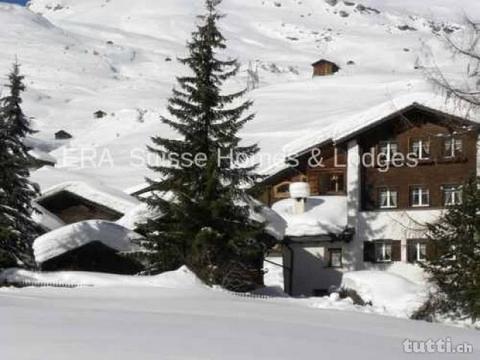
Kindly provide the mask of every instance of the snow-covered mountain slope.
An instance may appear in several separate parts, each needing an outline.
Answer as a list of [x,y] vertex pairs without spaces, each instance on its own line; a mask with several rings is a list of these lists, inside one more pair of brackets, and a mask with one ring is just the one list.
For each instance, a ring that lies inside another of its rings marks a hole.
[[[51,153],[58,159],[59,169],[42,168],[33,175],[44,188],[66,180],[81,180],[92,176],[122,190],[140,184],[148,173],[145,165],[146,145],[152,135],[176,136],[157,119],[162,114],[177,75],[187,71],[175,59],[186,54],[184,45],[194,27],[195,15],[202,10],[202,0],[102,0],[32,0],[28,8],[0,4],[0,71],[7,73],[11,63],[17,55],[27,78],[28,91],[25,98],[25,110],[32,116],[40,139],[51,141],[55,132],[63,128],[74,136],[73,140]],[[480,16],[477,0],[456,1],[452,8],[450,0],[413,2],[403,9],[401,0],[382,2],[373,0],[349,1],[319,0],[225,0],[222,9],[228,16],[221,25],[229,45],[226,55],[239,58],[243,69],[236,80],[227,85],[230,90],[246,86],[248,67],[258,68],[260,85],[248,95],[255,101],[256,118],[242,131],[246,142],[258,142],[262,149],[259,159],[263,169],[284,157],[282,148],[290,142],[365,110],[403,95],[424,97],[433,90],[415,67],[418,58],[429,61],[423,49],[425,43],[433,49],[436,63],[446,71],[455,73],[460,70],[438,39],[446,32],[462,33],[458,23],[461,8]],[[310,64],[320,58],[331,59],[340,65],[341,71],[334,76],[312,79]],[[100,109],[107,115],[98,119],[92,114]]]

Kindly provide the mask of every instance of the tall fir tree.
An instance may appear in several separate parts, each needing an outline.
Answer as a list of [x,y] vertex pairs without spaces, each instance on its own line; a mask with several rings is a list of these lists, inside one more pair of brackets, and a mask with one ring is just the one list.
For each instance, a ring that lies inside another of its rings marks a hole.
[[432,301],[436,308],[442,312],[463,316],[469,316],[475,319],[480,319],[480,187],[480,183],[478,179],[473,178],[462,187],[462,200],[460,204],[449,207],[446,212],[438,222],[428,225],[428,238],[435,246],[435,255],[421,266],[430,274],[433,281],[438,287],[439,291]]
[[[186,263],[199,277],[209,284],[219,284],[234,290],[243,290],[254,287],[260,276],[259,259],[263,260],[263,256],[266,246],[260,235],[263,227],[249,218],[250,209],[244,187],[255,183],[258,178],[254,173],[256,166],[239,166],[235,159],[248,160],[259,151],[257,145],[245,146],[240,145],[239,131],[246,123],[254,118],[253,114],[244,115],[252,105],[251,101],[240,102],[246,90],[228,94],[222,94],[223,83],[237,74],[239,66],[236,60],[223,60],[218,57],[218,52],[226,48],[226,41],[216,25],[222,16],[217,9],[222,0],[206,0],[206,14],[199,17],[199,24],[187,45],[190,56],[179,60],[191,70],[191,74],[177,78],[178,87],[173,90],[173,96],[169,99],[168,108],[171,118],[162,118],[162,122],[173,128],[180,136],[176,139],[169,139],[158,136],[152,138],[154,145],[148,149],[164,161],[152,167],[161,180],[151,182],[154,195],[148,199],[148,205],[162,212],[163,216],[148,223],[146,228],[148,233],[146,245],[150,259],[155,265],[157,271],[170,270]],[[197,160],[193,165],[187,158]]]
[[32,249],[32,242],[38,234],[38,226],[32,219],[33,208],[32,202],[38,194],[38,188],[28,180],[30,175],[28,167],[31,159],[28,154],[28,150],[24,144],[24,140],[27,135],[34,133],[30,126],[30,119],[23,113],[21,93],[25,91],[24,78],[20,73],[19,66],[16,62],[8,78],[7,95],[0,99],[0,251],[27,267],[32,267],[34,263]]

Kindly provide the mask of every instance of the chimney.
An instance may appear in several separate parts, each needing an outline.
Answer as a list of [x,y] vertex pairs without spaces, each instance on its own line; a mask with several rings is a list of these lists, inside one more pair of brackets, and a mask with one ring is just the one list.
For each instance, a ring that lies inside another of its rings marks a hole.
[[304,182],[296,182],[290,184],[289,188],[290,196],[294,201],[294,213],[299,215],[304,213],[306,208],[306,201],[310,194],[310,187],[308,183]]

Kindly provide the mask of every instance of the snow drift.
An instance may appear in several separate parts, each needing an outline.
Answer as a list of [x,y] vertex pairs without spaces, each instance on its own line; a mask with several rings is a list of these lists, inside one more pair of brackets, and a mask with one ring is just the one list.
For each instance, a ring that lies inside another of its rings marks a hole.
[[373,307],[382,309],[389,314],[401,317],[408,317],[426,301],[426,291],[425,287],[414,283],[399,275],[382,271],[355,271],[348,272],[343,275],[341,288],[355,290],[362,299],[367,302],[371,302]]
[[157,287],[173,289],[204,288],[205,286],[197,276],[185,266],[177,270],[163,273],[155,276],[130,276],[91,272],[71,271],[45,272],[35,272],[19,269],[10,269],[6,270],[0,274],[0,283],[4,282],[11,283],[24,283],[32,285],[39,284],[64,285],[75,286],[114,287]]

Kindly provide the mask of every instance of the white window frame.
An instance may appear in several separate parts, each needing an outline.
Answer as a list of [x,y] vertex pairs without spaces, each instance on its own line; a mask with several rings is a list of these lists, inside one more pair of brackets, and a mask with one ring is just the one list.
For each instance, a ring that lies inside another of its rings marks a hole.
[[[410,195],[411,207],[418,208],[425,207],[429,207],[430,205],[430,192],[428,188],[420,186],[412,186],[410,189]],[[419,203],[417,204],[414,203],[414,194],[418,189],[418,195]],[[428,200],[426,204],[423,201],[423,196],[426,194]]]
[[[393,247],[391,242],[383,241],[376,241],[374,245],[375,247],[375,262],[380,263],[386,263],[393,262]],[[381,257],[380,259],[377,255],[377,247],[381,247]],[[390,258],[391,259],[386,259],[388,253],[387,248],[389,248]]]
[[[416,244],[416,261],[420,262],[428,260],[427,259],[427,245],[425,242],[421,242],[419,240]],[[423,259],[421,256],[421,248],[424,247],[425,247],[425,256]]]
[[[387,188],[380,188],[378,193],[379,199],[379,208],[382,209],[393,209],[398,208],[398,191],[393,189]],[[382,193],[385,192],[386,194],[387,205],[382,205]],[[395,194],[395,201],[392,201],[394,197],[393,198],[393,194]]]
[[[457,185],[444,185],[442,188],[444,199],[444,206],[450,206],[457,205],[461,204],[462,200],[462,194],[461,187]],[[447,192],[451,194],[453,199],[453,202],[449,202],[449,197],[447,193]]]
[[[383,141],[379,143],[379,154],[384,154],[387,162],[391,162],[396,153],[397,154],[401,152],[398,150],[399,146],[398,142],[394,141]],[[392,145],[395,145],[396,148],[395,153],[392,149]],[[385,151],[382,151],[382,147],[385,147],[386,145],[386,147]]]
[[[443,155],[447,158],[454,158],[458,156],[457,152],[461,154],[463,151],[463,140],[453,136],[444,140],[443,148],[444,152],[446,149],[445,145],[448,141],[450,145],[448,151],[448,154],[447,152]],[[459,145],[459,150],[457,150],[457,145]]]
[[[329,248],[328,251],[328,267],[335,268],[339,268],[343,267],[343,249],[341,248]],[[336,252],[340,254],[340,265],[334,265],[332,260],[332,256],[334,252]]]
[[[425,160],[430,159],[431,154],[430,153],[430,142],[429,140],[419,139],[414,139],[412,142],[411,147],[411,151],[417,155],[419,160]],[[415,147],[417,147],[418,152],[415,151]],[[427,152],[426,156],[425,152]],[[418,144],[417,146],[415,145]]]

